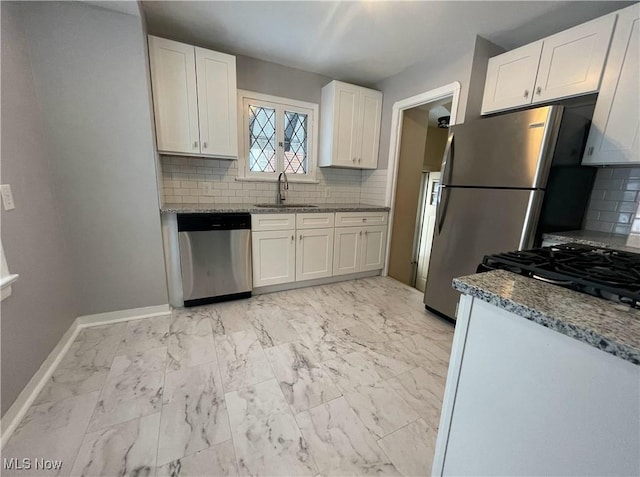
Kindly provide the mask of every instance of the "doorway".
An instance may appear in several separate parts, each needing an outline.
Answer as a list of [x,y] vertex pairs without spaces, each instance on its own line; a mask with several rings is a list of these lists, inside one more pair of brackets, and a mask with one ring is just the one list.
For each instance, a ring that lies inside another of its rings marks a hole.
[[440,179],[441,173],[439,172],[423,172],[423,201],[421,217],[417,224],[419,237],[417,247],[418,251],[417,255],[416,274],[414,287],[423,292],[425,291],[428,272],[428,267],[433,240],[433,236],[435,228],[437,200],[440,186]]
[[423,290],[426,283],[435,219],[435,212],[439,190],[439,172],[448,134],[448,122],[454,123],[460,86],[457,82],[444,87],[395,103],[393,109],[389,167],[388,202],[391,207],[389,222],[389,238],[387,252],[387,274],[410,286]]

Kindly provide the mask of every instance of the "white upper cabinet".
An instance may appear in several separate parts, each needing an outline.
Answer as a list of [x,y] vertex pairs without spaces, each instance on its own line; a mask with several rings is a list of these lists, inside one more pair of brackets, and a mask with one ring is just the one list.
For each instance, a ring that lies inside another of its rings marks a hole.
[[234,56],[199,48],[195,48],[200,140],[202,153],[219,157],[237,157],[238,140],[237,136],[236,61]]
[[321,113],[320,151],[319,164],[322,168],[327,166],[370,169],[376,169],[377,163],[382,103],[382,93],[377,91],[337,81],[333,81],[322,89]]
[[539,61],[542,50],[542,41],[539,41],[489,59],[483,99],[482,113],[500,110],[530,104],[534,90]]
[[236,57],[149,35],[149,49],[157,140],[159,152],[164,153],[232,158],[237,158],[237,124],[236,73],[235,58]]
[[539,41],[494,57],[489,60],[482,106],[482,114],[575,96],[592,93],[598,91],[616,17],[614,13],[559,33]]
[[561,98],[597,92],[600,86],[600,82],[608,51],[612,33],[616,18],[615,14],[603,17],[554,35],[544,40],[534,95],[533,102],[545,102]]
[[618,12],[618,18],[605,71],[595,109],[583,159],[584,165],[640,164],[640,5],[636,4]]
[[381,122],[382,98],[382,93],[361,87],[359,106],[359,132],[357,142],[360,152],[358,158],[358,166],[364,169],[373,169],[377,168],[379,142]]
[[158,147],[158,151],[193,154],[199,153],[199,134],[194,47],[180,43],[156,37],[149,36],[149,47],[156,129]]

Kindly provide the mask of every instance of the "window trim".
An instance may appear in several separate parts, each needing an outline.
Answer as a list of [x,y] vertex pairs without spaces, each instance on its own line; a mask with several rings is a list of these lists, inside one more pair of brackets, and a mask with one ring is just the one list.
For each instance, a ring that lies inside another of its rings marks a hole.
[[10,296],[12,292],[12,288],[11,285],[19,278],[19,274],[11,274],[9,271],[2,244],[0,241],[0,301],[1,301]]
[[[238,89],[238,129],[239,133],[238,138],[238,172],[237,181],[261,182],[276,182],[280,171],[276,163],[276,173],[253,172],[249,171],[248,142],[249,132],[248,109],[244,107],[245,100],[254,100],[259,103],[271,104],[286,108],[290,107],[295,112],[310,112],[307,125],[307,139],[308,143],[307,150],[307,173],[303,175],[287,174],[288,181],[294,183],[320,183],[317,179],[318,157],[319,104]],[[276,117],[277,125],[284,119]],[[302,109],[306,111],[295,111]],[[284,125],[280,125],[281,130]]]

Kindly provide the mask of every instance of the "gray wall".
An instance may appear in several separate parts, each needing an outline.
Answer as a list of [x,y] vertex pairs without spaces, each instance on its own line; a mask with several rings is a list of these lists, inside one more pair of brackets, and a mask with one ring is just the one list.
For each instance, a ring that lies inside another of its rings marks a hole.
[[400,73],[384,80],[377,84],[376,88],[383,92],[383,103],[378,168],[387,170],[389,155],[389,146],[393,104],[398,101],[448,84],[457,81],[461,83],[457,122],[463,122],[464,118],[469,86],[468,84],[473,56],[474,44],[458,45],[457,54],[453,48],[449,48],[449,54],[444,54],[437,58],[411,66]]
[[241,89],[308,102],[320,103],[322,87],[331,81],[331,78],[321,75],[272,63],[249,57],[236,56],[237,68],[237,87]]
[[34,78],[46,128],[57,202],[62,213],[63,225],[71,253],[71,265],[79,303],[78,314],[83,315],[168,303],[162,247],[151,116],[146,72],[145,41],[140,18],[94,7],[78,2],[26,3],[22,5],[25,17],[25,26],[31,52]]
[[469,88],[467,102],[465,112],[465,121],[481,118],[481,108],[484,91],[488,61],[491,57],[496,56],[504,52],[504,48],[493,43],[479,36],[476,36],[473,58],[468,82]]
[[2,135],[1,139],[2,183],[11,185],[16,205],[15,210],[1,212],[2,242],[11,272],[20,274],[20,279],[13,285],[12,295],[2,302],[1,341],[2,382],[1,407],[3,415],[76,317],[78,309],[72,284],[70,262],[51,182],[49,151],[43,139],[43,127],[33,82],[20,7],[17,3],[1,2],[2,108]]

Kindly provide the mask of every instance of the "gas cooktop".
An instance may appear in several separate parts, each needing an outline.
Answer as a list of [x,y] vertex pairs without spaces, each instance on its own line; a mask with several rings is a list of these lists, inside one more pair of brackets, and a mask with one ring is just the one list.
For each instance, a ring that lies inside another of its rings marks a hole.
[[623,303],[640,309],[640,254],[626,252],[574,243],[566,244],[521,251],[502,253],[485,256],[477,271],[481,272],[498,269],[502,269],[599,297]]

